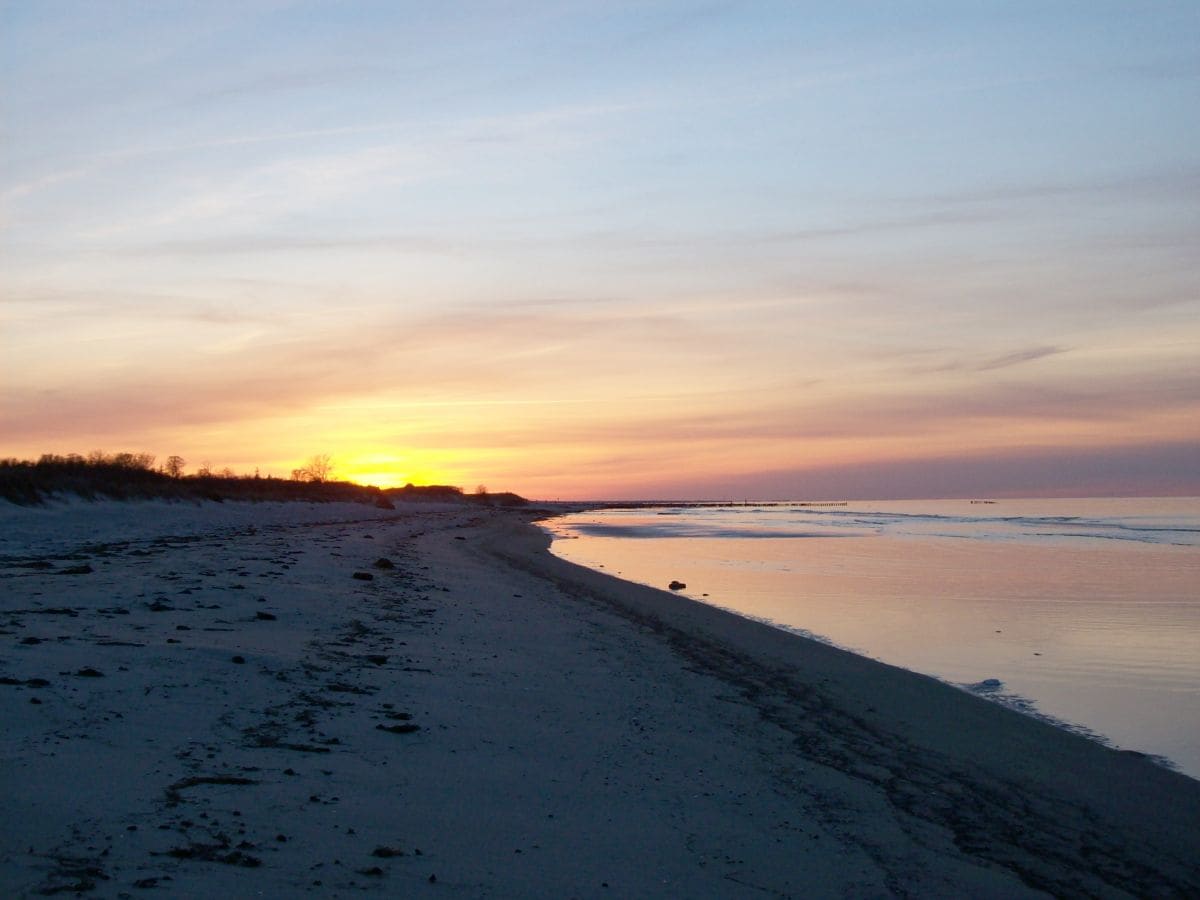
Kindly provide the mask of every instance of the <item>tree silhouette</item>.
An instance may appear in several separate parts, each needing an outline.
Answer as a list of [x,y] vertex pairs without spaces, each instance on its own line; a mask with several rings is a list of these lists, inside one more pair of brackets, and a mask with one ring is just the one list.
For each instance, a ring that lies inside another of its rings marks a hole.
[[165,466],[165,471],[167,475],[173,478],[178,478],[182,476],[186,460],[180,456],[176,455],[170,455],[166,461]]
[[317,454],[310,458],[305,465],[292,471],[292,480],[315,482],[324,482],[330,479],[333,469],[330,454]]

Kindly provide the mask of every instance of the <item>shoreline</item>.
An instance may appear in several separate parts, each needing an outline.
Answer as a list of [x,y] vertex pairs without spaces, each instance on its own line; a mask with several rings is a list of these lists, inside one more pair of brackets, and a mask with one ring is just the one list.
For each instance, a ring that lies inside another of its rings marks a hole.
[[[191,538],[138,539],[83,560],[43,553],[47,569],[2,567],[7,597],[0,612],[0,709],[7,724],[0,765],[11,815],[0,829],[0,888],[17,897],[56,891],[115,897],[157,888],[173,896],[250,893],[332,895],[456,892],[472,896],[898,896],[1186,895],[1200,890],[1200,783],[948,686],[703,604],[568,563],[548,552],[550,538],[530,522],[536,512],[404,508],[351,521],[268,523],[234,534],[198,526]],[[93,571],[66,576],[67,562]]]
[[[1200,783],[1142,753],[1112,749],[1092,737],[987,700],[946,681],[874,660],[841,648],[683,595],[625,580],[569,561],[550,553],[551,536],[541,531],[497,551],[508,562],[538,572],[568,591],[579,592],[619,608],[631,621],[660,633],[684,655],[742,686],[763,717],[801,737],[806,756],[875,785],[900,807],[922,775],[957,778],[956,805],[966,802],[961,789],[980,789],[976,822],[936,804],[915,814],[956,830],[957,843],[982,842],[1011,812],[984,796],[997,782],[1049,803],[1088,806],[1093,815],[1151,831],[1153,842],[1168,848],[1179,838],[1180,861],[1192,860],[1190,876],[1200,880],[1200,838]],[[813,739],[808,723],[813,713],[840,718],[825,742]],[[906,762],[900,784],[890,760],[880,773],[880,746]],[[1006,825],[1017,830],[1035,830],[1027,808]],[[1046,828],[1061,828],[1064,822],[1045,821]]]
[[939,679],[1016,710],[1121,749],[1139,751],[1195,779],[1200,779],[1200,713],[1195,702],[1200,666],[1194,642],[1200,610],[1193,601],[1197,582],[1197,507],[1194,500],[1172,505],[1141,498],[1133,500],[1012,503],[981,517],[962,502],[860,505],[845,515],[768,510],[704,512],[587,512],[541,523],[555,537],[551,552],[568,560],[638,583],[665,588],[671,582],[680,594],[878,660]]

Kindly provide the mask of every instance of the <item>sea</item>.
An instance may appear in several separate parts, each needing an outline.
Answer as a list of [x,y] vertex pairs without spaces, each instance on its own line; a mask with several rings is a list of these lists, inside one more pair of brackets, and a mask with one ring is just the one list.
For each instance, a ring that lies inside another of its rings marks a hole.
[[622,578],[662,588],[679,581],[686,596],[894,665],[927,674],[987,698],[1122,749],[1143,753],[1194,778],[1200,778],[1200,498],[1122,498],[1108,499],[949,500],[815,503],[637,505],[571,514],[545,521],[558,556]]

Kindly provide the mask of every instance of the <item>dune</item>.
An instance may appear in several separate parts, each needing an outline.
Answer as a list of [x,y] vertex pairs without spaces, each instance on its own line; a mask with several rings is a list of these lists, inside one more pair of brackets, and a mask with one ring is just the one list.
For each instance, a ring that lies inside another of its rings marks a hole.
[[632,584],[556,559],[530,513],[446,504],[382,510],[351,504],[77,504],[41,509],[0,507],[0,776],[7,814],[0,826],[0,893],[8,897],[76,893],[88,896],[343,896],[359,891],[388,895],[530,896],[847,897],[1197,896],[1200,892],[1200,782],[1002,708],[937,682],[651,588]]

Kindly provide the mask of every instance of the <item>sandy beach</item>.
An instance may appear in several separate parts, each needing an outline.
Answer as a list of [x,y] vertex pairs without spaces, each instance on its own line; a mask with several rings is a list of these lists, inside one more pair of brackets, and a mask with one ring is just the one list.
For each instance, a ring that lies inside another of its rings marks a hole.
[[915,675],[654,589],[626,583],[553,557],[532,513],[419,503],[389,511],[349,504],[77,504],[0,510],[0,787],[7,812],[0,827],[0,894],[7,896],[181,897],[400,896],[517,897],[1200,897],[1200,782]]

